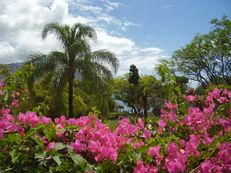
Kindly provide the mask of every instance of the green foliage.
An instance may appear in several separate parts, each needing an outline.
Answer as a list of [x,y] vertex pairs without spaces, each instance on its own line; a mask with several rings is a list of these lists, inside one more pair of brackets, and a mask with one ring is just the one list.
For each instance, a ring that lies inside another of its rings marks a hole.
[[28,87],[28,80],[33,70],[33,66],[30,64],[26,65],[24,65],[19,69],[12,74],[10,74],[6,66],[3,67],[7,69],[4,71],[7,71],[5,76],[3,79],[4,86],[2,95],[0,98],[0,108],[4,106],[5,107],[10,107],[14,113],[21,111],[21,107],[20,106],[16,108],[17,107],[12,107],[11,102],[12,104],[13,99],[17,99],[21,104],[23,104],[27,103],[27,100],[29,96]]
[[98,109],[97,111],[97,109],[94,105],[91,109],[91,110],[88,114],[88,116],[95,115],[97,117],[99,117],[101,113]]
[[182,96],[182,91],[177,82],[177,81],[176,77],[172,75],[170,70],[165,62],[162,62],[164,63],[158,65],[156,69],[158,70],[158,74],[160,75],[162,83],[163,83],[162,87],[163,91],[164,99],[174,101],[172,102],[177,103],[177,98],[180,96]]
[[209,84],[225,84],[230,85],[231,83],[231,39],[230,40],[231,32],[231,21],[227,17],[223,17],[221,20],[215,19],[212,20],[211,23],[214,26],[212,31],[207,34],[202,35],[198,35],[187,45],[183,48],[175,52],[173,56],[173,61],[179,71],[188,77],[192,80],[199,82],[203,87]]
[[[53,87],[55,99],[53,100],[56,106],[57,98],[64,98],[63,95],[64,91],[66,88],[66,83],[68,83],[68,113],[71,118],[73,116],[74,100],[76,100],[77,106],[81,105],[83,108],[74,111],[81,111],[86,108],[86,107],[82,99],[78,96],[74,97],[74,93],[73,89],[76,72],[79,72],[82,78],[87,78],[90,82],[92,79],[98,85],[101,90],[101,93],[107,93],[107,83],[112,77],[112,73],[108,67],[104,64],[108,64],[115,73],[118,68],[118,60],[113,53],[106,50],[100,50],[92,52],[90,48],[89,40],[94,40],[96,37],[96,33],[94,29],[89,26],[84,25],[79,23],[75,24],[71,27],[67,25],[61,25],[57,23],[48,23],[44,28],[42,34],[42,38],[45,39],[49,33],[54,33],[57,37],[61,44],[65,52],[53,51],[47,55],[39,53],[35,53],[30,56],[30,61],[34,66],[35,68],[32,75],[30,79],[32,85],[36,80],[48,75],[46,73],[52,73],[51,79]],[[60,106],[55,107],[55,109],[63,105],[59,103]]]
[[129,74],[129,78],[128,79],[129,83],[136,85],[139,84],[139,74],[138,70],[134,64],[132,66],[131,64],[129,71],[130,71]]
[[162,100],[163,96],[162,91],[162,83],[153,76],[149,75],[143,75],[139,77],[139,84],[135,85],[132,84],[128,82],[129,75],[125,74],[124,76],[118,77],[114,79],[115,86],[114,89],[114,94],[113,94],[115,98],[124,102],[129,107],[133,108],[133,110],[136,115],[139,114],[141,115],[142,110],[144,111],[143,115],[147,117],[147,110],[151,109],[151,107],[154,114],[158,114],[160,110],[160,106],[161,106],[163,102]]
[[3,64],[0,64],[0,77],[2,78],[6,77],[10,75],[10,70],[8,66]]

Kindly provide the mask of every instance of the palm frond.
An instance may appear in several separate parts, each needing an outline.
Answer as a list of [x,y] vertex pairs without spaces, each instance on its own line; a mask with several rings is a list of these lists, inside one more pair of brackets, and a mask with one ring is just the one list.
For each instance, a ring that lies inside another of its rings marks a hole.
[[106,63],[110,65],[114,73],[116,73],[118,69],[119,65],[119,61],[118,60],[114,54],[107,50],[100,50],[92,52],[91,56],[92,60],[97,62]]
[[51,61],[54,61],[57,65],[57,63],[60,64],[67,64],[68,62],[68,60],[65,54],[65,53],[58,51],[51,51],[47,56],[49,57]]
[[94,62],[92,68],[93,66],[93,70],[97,77],[98,76],[100,78],[108,80],[113,78],[111,71],[105,66],[97,62]]
[[69,46],[66,51],[67,51],[69,56],[70,56],[70,58],[74,60],[75,59],[80,57],[84,57],[90,55],[91,49],[89,43],[84,40],[77,40],[73,42],[72,45]]
[[87,38],[94,40],[95,40],[97,36],[95,31],[92,27],[85,25],[84,25],[80,23],[77,23],[73,25],[71,30],[73,31],[71,32],[75,35],[75,39],[82,39],[80,40]]
[[101,64],[97,62],[94,62],[92,65],[92,77],[94,78],[95,84],[97,88],[98,92],[101,96],[107,96],[109,89],[109,82],[113,77],[111,72],[108,68]]
[[68,45],[70,38],[69,39],[70,31],[70,27],[67,25],[61,25],[55,22],[51,23],[46,24],[42,32],[42,37],[44,40],[47,36],[49,32],[52,33],[54,33],[58,39],[61,43],[63,47],[64,48],[68,47]]
[[59,95],[61,92],[62,94],[64,90],[67,82],[68,70],[67,66],[65,65],[61,65],[56,69],[55,74],[52,80],[53,82],[54,94]]
[[34,68],[34,69],[33,73],[31,77],[34,79],[43,77],[44,75],[45,74],[49,72],[54,70],[55,68],[55,63],[52,58],[44,54],[40,53],[34,53],[29,56],[30,61],[29,59],[29,63],[30,62],[33,64]]

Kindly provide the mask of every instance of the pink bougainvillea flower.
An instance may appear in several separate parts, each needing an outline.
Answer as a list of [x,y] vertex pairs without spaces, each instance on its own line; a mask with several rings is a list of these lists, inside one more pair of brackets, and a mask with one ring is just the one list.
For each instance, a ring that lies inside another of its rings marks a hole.
[[123,118],[125,119],[120,120],[118,125],[116,129],[116,134],[126,136],[132,135],[136,135],[139,129],[139,127],[133,124],[131,124],[129,119],[127,118]]
[[160,154],[160,149],[161,149],[160,145],[156,145],[158,146],[151,147],[148,151],[148,154],[156,159],[156,162],[158,166],[160,165],[163,158]]
[[156,145],[158,146],[151,147],[148,151],[148,154],[153,157],[160,155],[160,147],[161,149],[160,145]]
[[26,116],[27,121],[31,127],[35,127],[40,121],[39,117],[37,116],[35,112],[28,112],[27,111]]
[[167,123],[165,123],[167,122],[161,119],[158,123],[159,127],[158,129],[158,133],[160,134],[164,131],[163,130]]
[[18,99],[13,99],[12,103],[10,104],[14,107],[18,107],[19,106],[19,102]]
[[191,95],[186,95],[183,97],[186,101],[191,102],[192,102],[196,100],[196,97]]
[[169,113],[169,120],[173,122],[175,122],[177,118],[176,115],[175,111],[172,111],[172,109]]
[[139,117],[137,119],[137,126],[141,129],[145,128],[144,127],[144,123],[143,120]]
[[196,151],[197,148],[200,143],[200,137],[201,136],[197,135],[192,134],[191,136],[190,134],[190,139],[187,143],[186,141],[186,147],[185,147],[188,154],[190,154],[194,156],[198,156],[199,152],[198,154],[198,151]]
[[146,129],[145,129],[143,133],[144,138],[146,139],[150,139],[152,134],[150,130]]
[[10,115],[10,109],[4,108],[0,110],[0,112],[3,116],[6,115]]
[[137,149],[138,149],[144,145],[144,142],[135,142],[133,145],[134,148]]
[[165,158],[165,166],[168,171],[168,172],[173,173],[184,172],[186,168],[187,155],[183,149],[179,150],[178,145],[172,142],[170,142],[167,148],[167,156]]
[[217,100],[222,104],[229,102],[227,101],[229,100],[225,97],[221,97]]
[[93,153],[97,153],[100,152],[101,147],[100,143],[92,140],[89,140],[88,143],[88,150]]
[[170,102],[165,102],[166,107],[170,110],[176,110],[178,107],[178,105],[174,105],[173,103],[169,101]]
[[215,89],[212,91],[208,93],[208,95],[215,99],[218,99],[220,97],[221,91],[222,90],[215,88],[217,89]]
[[47,124],[51,123],[51,118],[45,117],[47,116],[44,116],[40,117],[40,122],[46,125],[49,125]]
[[136,166],[134,170],[134,173],[157,173],[158,172],[158,168],[154,166],[148,164],[146,165],[145,166],[142,160],[138,160]]
[[47,142],[47,140],[45,136],[43,136],[42,135],[41,140],[43,143],[44,144],[48,143]]
[[55,142],[52,142],[48,143],[48,144],[46,148],[46,150],[50,150],[55,148],[55,144],[57,144]]
[[78,140],[77,140],[73,143],[71,143],[71,145],[74,151],[77,152],[81,152],[86,150],[87,149],[86,145],[82,143]]

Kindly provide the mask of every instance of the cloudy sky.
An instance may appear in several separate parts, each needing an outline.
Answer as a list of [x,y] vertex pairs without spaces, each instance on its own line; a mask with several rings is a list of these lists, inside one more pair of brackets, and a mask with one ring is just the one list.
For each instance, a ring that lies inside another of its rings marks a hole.
[[207,33],[211,28],[209,21],[214,18],[221,18],[224,14],[231,18],[231,0],[132,0],[0,0],[0,63],[12,63],[25,61],[30,53],[39,51],[45,53],[55,49],[60,49],[57,41],[53,35],[48,36],[46,40],[41,40],[41,32],[45,24],[52,22],[58,22],[61,24],[72,24],[79,22],[89,25],[95,28],[97,32],[97,41],[92,44],[92,50],[103,49],[107,49],[116,54],[120,61],[120,68],[118,74],[122,74],[127,73],[131,64],[135,64],[143,74],[153,74],[155,65],[162,59],[170,57],[173,52],[188,43],[198,33]]

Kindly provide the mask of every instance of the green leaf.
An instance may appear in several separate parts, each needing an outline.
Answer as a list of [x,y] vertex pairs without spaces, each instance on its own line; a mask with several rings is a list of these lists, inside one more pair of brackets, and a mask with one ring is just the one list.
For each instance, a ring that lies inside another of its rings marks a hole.
[[62,144],[64,143],[58,142],[55,144],[55,149],[57,150],[61,150],[67,147],[65,146],[67,145]]
[[36,137],[34,138],[33,138],[36,143],[42,148],[44,148],[44,145],[40,137]]
[[46,152],[42,152],[44,153],[36,153],[35,155],[35,159],[39,159],[43,160],[46,156]]
[[16,162],[18,158],[17,152],[14,148],[10,153],[12,163],[16,163]]
[[74,163],[79,164],[82,169],[82,170],[86,170],[85,169],[87,165],[87,161],[82,157],[78,154],[72,153],[74,152],[69,152],[69,154]]
[[21,138],[21,136],[20,135],[16,133],[12,133],[12,134],[7,135],[8,140],[7,143],[9,145],[13,145],[20,142]]
[[28,132],[26,136],[26,138],[30,137],[37,133],[40,129],[44,128],[44,125],[43,124],[39,124],[36,128],[31,128]]
[[60,157],[56,155],[57,156],[52,156],[52,159],[59,165],[61,165],[61,162]]
[[178,87],[175,88],[175,89],[179,97],[180,96],[182,95],[181,89]]
[[46,139],[50,140],[56,136],[56,134],[55,130],[53,130],[49,125],[48,127],[50,128],[46,128],[44,131]]
[[140,160],[141,156],[141,153],[135,153],[135,157],[137,161]]

